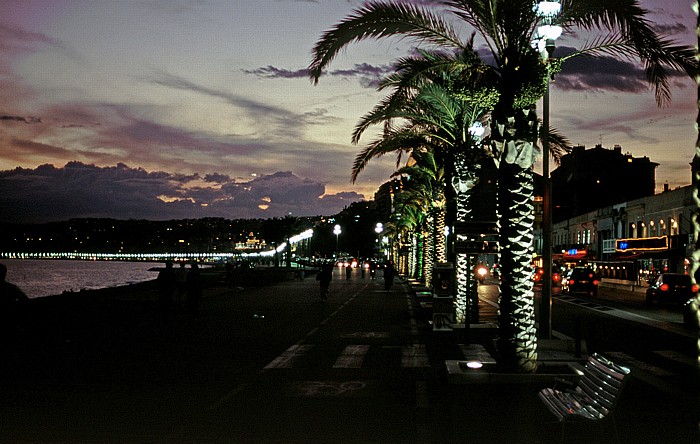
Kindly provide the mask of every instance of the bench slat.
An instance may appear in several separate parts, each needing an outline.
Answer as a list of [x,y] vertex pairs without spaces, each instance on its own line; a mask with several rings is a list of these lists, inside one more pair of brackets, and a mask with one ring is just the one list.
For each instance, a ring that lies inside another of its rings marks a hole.
[[563,391],[552,388],[540,389],[539,396],[547,408],[561,421],[570,419],[601,420],[612,412],[623,388],[626,376],[630,373],[629,369],[615,364],[602,356],[594,353],[588,360],[584,368],[583,374],[576,388],[571,391]]

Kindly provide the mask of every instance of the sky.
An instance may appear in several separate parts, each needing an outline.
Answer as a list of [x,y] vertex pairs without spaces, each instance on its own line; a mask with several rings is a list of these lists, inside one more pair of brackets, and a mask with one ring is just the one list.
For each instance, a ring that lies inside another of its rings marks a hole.
[[[1,0],[0,5],[0,222],[36,223],[82,217],[159,220],[206,217],[257,218],[335,214],[354,201],[371,199],[380,184],[388,180],[397,163],[393,155],[372,161],[353,184],[350,171],[356,154],[379,134],[379,128],[368,131],[358,146],[351,143],[351,133],[357,121],[386,95],[375,90],[377,81],[391,70],[393,62],[413,50],[408,40],[390,39],[353,44],[334,61],[316,86],[306,76],[313,46],[320,36],[362,4],[353,0]],[[696,89],[692,79],[672,75],[673,100],[668,107],[658,108],[638,66],[628,59],[573,60],[552,84],[550,122],[575,145],[612,147],[617,144],[637,158],[645,156],[657,163],[657,189],[688,185],[695,141]],[[686,45],[695,45],[695,16],[691,0],[641,0],[658,32]],[[577,32],[559,38],[557,52],[581,46],[585,39]],[[472,31],[465,27],[459,29],[465,39]]]

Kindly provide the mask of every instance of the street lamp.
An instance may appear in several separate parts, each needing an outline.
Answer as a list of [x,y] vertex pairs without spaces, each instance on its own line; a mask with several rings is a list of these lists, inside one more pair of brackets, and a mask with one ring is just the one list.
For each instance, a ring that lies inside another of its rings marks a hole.
[[375,242],[375,243],[379,244],[377,248],[378,252],[381,254],[382,251],[381,234],[383,231],[383,225],[381,222],[377,222],[375,226],[374,230],[377,236]]
[[[551,338],[552,330],[551,326],[552,310],[552,192],[549,174],[549,160],[550,156],[549,137],[550,126],[549,121],[549,102],[550,74],[548,71],[546,81],[546,87],[543,99],[543,133],[542,137],[543,155],[543,175],[544,185],[543,208],[543,224],[542,233],[543,239],[542,250],[544,278],[540,306],[540,330],[547,339]],[[555,23],[561,10],[561,4],[557,1],[542,1],[534,8],[540,19],[540,25],[537,30],[538,37],[537,44],[538,49],[548,65],[553,55],[555,47],[555,40],[562,34],[562,28]]]
[[336,235],[336,259],[338,256],[338,242],[339,236],[341,233],[341,226],[337,224],[334,227],[333,233]]

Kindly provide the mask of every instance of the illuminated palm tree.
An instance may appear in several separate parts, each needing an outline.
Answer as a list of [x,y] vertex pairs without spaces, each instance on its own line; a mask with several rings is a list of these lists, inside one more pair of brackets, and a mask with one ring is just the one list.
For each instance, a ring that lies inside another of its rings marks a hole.
[[414,205],[422,208],[427,212],[425,244],[422,268],[423,279],[426,285],[430,287],[432,280],[432,270],[436,262],[446,262],[446,253],[444,233],[446,208],[444,167],[438,163],[433,152],[417,150],[412,152],[410,165],[400,169],[394,174],[407,177],[407,186],[408,198]]
[[[539,19],[532,0],[444,0],[431,3],[443,8],[460,22],[481,35],[490,50],[493,72],[497,78],[498,101],[492,111],[490,144],[499,165],[498,200],[503,281],[501,287],[498,346],[500,363],[509,369],[526,372],[537,369],[537,344],[534,317],[534,299],[530,265],[533,248],[533,184],[532,169],[535,159],[539,127],[534,105],[545,93],[547,77],[566,60],[561,59],[555,64],[546,64],[532,45]],[[643,64],[648,81],[655,87],[657,102],[661,104],[670,100],[668,69],[682,70],[694,76],[696,69],[693,50],[657,36],[645,17],[647,13],[636,0],[563,0],[559,24],[565,28],[576,27],[592,32],[603,31],[601,37],[584,46],[579,52],[594,55],[604,54],[636,58]],[[441,11],[433,11],[407,2],[391,1],[373,1],[365,4],[322,36],[315,46],[309,75],[317,82],[325,68],[341,50],[351,43],[365,39],[401,36],[423,43],[458,52],[468,47],[448,21],[442,18]]]
[[[449,214],[456,214],[457,220],[465,221],[470,212],[468,197],[471,190],[462,186],[466,183],[463,178],[468,175],[474,176],[472,169],[486,158],[485,148],[472,137],[470,126],[486,115],[489,107],[494,105],[498,95],[483,74],[489,71],[470,46],[458,54],[447,54],[438,52],[420,51],[418,55],[400,59],[396,65],[396,72],[382,81],[379,89],[394,88],[393,93],[386,98],[360,121],[353,134],[353,142],[357,143],[361,135],[371,124],[383,124],[385,129],[383,138],[370,145],[357,157],[353,171],[354,178],[372,158],[394,151],[401,153],[409,147],[413,149],[427,149],[434,153],[435,162],[442,164],[444,180],[442,185],[446,196],[446,204],[457,205]],[[466,254],[458,254],[456,260],[457,265],[456,322],[465,323],[468,300],[476,297],[476,286],[467,289],[467,277],[471,268]],[[437,261],[445,261],[443,227],[442,221],[438,220],[434,234],[437,250]],[[441,70],[442,66],[460,67],[446,72]],[[429,285],[431,269],[427,269],[427,281]],[[399,121],[404,125],[398,127],[393,121]]]

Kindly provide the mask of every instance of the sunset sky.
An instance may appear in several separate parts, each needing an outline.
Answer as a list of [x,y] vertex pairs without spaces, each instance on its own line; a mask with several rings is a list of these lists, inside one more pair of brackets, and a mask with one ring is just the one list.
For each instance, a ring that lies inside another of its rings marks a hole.
[[[0,221],[34,222],[81,217],[101,217],[163,219],[212,216],[237,218],[334,214],[353,201],[372,198],[378,186],[388,179],[395,167],[395,157],[373,161],[354,184],[349,180],[353,159],[362,147],[350,144],[351,131],[358,120],[385,95],[374,90],[378,78],[391,71],[392,62],[411,51],[408,40],[371,41],[353,45],[336,59],[317,87],[306,76],[313,46],[321,35],[362,3],[354,0],[187,0],[3,0],[0,4]],[[623,151],[658,162],[657,189],[688,185],[695,140],[696,92],[693,80],[674,76],[673,103],[667,108],[658,108],[639,68],[628,60],[583,60],[572,62],[552,85],[551,124],[577,145],[622,146]],[[681,43],[694,46],[696,17],[690,0],[642,0],[658,31]],[[556,42],[560,51],[582,44],[580,35],[565,35]],[[370,142],[378,132],[370,131],[361,143]]]

